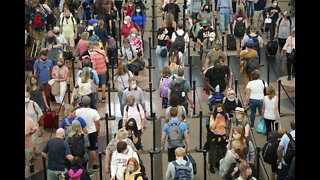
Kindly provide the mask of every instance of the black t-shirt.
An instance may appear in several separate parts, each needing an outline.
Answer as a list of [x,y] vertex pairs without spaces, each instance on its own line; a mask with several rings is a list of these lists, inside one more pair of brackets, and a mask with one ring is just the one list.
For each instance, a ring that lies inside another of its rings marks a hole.
[[225,80],[226,74],[230,71],[228,67],[223,65],[222,65],[220,69],[218,71],[217,69],[213,67],[214,68],[209,68],[205,74],[205,77],[209,79],[210,84],[214,89],[218,84],[220,87],[220,93],[224,91],[226,88],[226,84]]
[[225,101],[224,104],[223,104],[226,110],[229,115],[229,117],[233,117],[233,112],[236,108],[237,107],[242,107],[242,104],[240,100],[238,98],[237,104],[236,102],[236,98],[237,100],[236,96],[234,101],[229,101],[227,97],[225,97]]
[[173,13],[174,19],[177,23],[178,21],[178,14],[180,11],[180,9],[178,5],[174,3],[171,3],[167,4],[164,8],[164,12],[168,12],[167,13],[171,11],[171,9],[173,9]]
[[204,40],[204,39],[209,38],[209,34],[212,32],[214,32],[212,28],[209,26],[208,27],[205,31],[202,27],[198,33],[197,38],[199,38],[202,43]]
[[279,6],[273,7],[274,6],[270,6],[267,10],[267,11],[269,14],[273,22],[274,20],[276,22],[278,18],[280,11],[281,13],[281,8],[280,10]]

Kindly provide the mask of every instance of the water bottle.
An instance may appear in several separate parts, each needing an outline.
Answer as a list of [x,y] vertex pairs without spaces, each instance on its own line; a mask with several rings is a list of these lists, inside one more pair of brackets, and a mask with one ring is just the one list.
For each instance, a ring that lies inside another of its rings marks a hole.
[[214,91],[219,93],[220,91],[220,86],[218,84],[215,88],[216,91]]

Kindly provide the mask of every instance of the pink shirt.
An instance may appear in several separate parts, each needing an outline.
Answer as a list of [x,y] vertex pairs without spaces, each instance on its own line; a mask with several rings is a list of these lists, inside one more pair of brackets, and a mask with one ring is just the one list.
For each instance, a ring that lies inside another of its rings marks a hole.
[[32,119],[26,116],[25,117],[25,148],[28,148],[33,146],[32,136],[33,135],[29,133],[31,132],[34,132],[36,129],[36,125]]
[[142,40],[140,36],[137,36],[139,37],[139,41],[137,37],[131,37],[131,35],[129,35],[130,40],[130,44],[134,47],[135,47],[136,51],[137,49],[139,53],[140,52],[143,51],[143,47]]
[[88,41],[86,40],[84,40],[80,39],[78,43],[78,46],[80,55],[84,53],[84,51],[86,51],[88,49],[87,46]]
[[60,71],[60,68],[57,67],[59,66],[55,67],[54,67],[52,71],[53,74],[58,74],[58,79],[63,79],[65,76],[69,71],[67,67],[63,67]]

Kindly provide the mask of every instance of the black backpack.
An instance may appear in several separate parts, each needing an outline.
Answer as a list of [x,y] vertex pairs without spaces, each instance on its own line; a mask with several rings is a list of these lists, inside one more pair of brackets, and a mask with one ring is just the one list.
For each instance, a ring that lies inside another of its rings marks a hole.
[[184,88],[184,84],[186,81],[187,80],[179,81],[176,80],[172,82],[171,94],[170,97],[174,97],[172,96],[178,97],[179,101],[179,105],[183,105],[181,104],[184,103],[186,98],[186,94],[185,92],[183,97]]
[[235,28],[234,31],[234,35],[236,35],[238,37],[243,37],[245,32],[245,22],[244,24],[243,20],[236,20]]
[[250,77],[252,72],[255,70],[259,70],[259,61],[258,57],[254,57],[256,58],[250,58],[246,59],[247,61],[246,69],[245,70],[246,72],[249,76]]
[[68,142],[70,149],[71,153],[73,156],[77,156],[81,158],[83,158],[85,154],[84,138],[84,134],[80,135],[82,136],[75,136],[70,138],[69,136],[68,141]]
[[175,32],[176,37],[175,42],[176,45],[179,52],[180,51],[182,53],[184,53],[185,49],[185,42],[184,37],[186,33],[185,31],[182,36],[179,36],[177,32]]
[[280,142],[280,141],[276,139],[278,139],[278,135],[277,131],[273,131],[269,133],[269,135],[268,142],[263,146],[262,153],[263,158],[265,163],[271,164],[277,160],[277,149]]
[[253,49],[257,51],[259,55],[260,50],[258,36],[259,38],[259,35],[253,36],[252,37],[249,33],[248,35],[249,39],[252,39],[254,41],[253,48]]
[[293,158],[294,156],[295,158],[295,141],[291,135],[290,133],[286,133],[290,140],[288,144],[287,150],[284,156],[284,160],[286,164],[291,164],[291,162]]

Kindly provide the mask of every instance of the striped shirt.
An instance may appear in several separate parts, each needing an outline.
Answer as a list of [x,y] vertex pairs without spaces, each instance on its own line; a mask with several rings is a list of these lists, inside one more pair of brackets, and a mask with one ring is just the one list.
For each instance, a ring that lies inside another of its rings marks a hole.
[[106,55],[106,52],[103,50],[94,50],[94,52],[90,52],[90,56],[92,64],[93,63],[95,63],[95,69],[98,75],[101,75],[107,72],[106,62],[107,63],[108,63],[108,59]]

